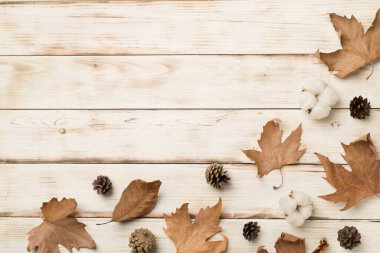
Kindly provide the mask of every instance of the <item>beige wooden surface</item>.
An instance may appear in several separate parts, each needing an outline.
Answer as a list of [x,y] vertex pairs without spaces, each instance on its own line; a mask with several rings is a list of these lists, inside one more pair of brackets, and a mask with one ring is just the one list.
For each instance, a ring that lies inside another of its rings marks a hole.
[[[263,244],[274,253],[273,244],[281,232],[289,232],[306,238],[309,253],[323,236],[328,238],[333,253],[347,252],[336,241],[336,231],[346,225],[356,225],[362,234],[363,244],[352,252],[377,253],[380,246],[380,200],[375,197],[365,200],[357,207],[345,212],[338,211],[343,205],[326,202],[317,196],[335,191],[323,178],[323,169],[313,153],[318,152],[327,155],[335,162],[343,163],[340,142],[348,143],[369,132],[380,152],[380,64],[375,64],[374,75],[366,81],[371,68],[364,69],[344,80],[335,78],[312,54],[317,50],[332,51],[339,47],[338,38],[328,19],[328,13],[353,14],[368,28],[380,4],[375,1],[338,0],[334,1],[316,0],[306,1],[296,0],[244,1],[0,1],[0,253],[26,252],[27,232],[41,222],[39,208],[41,203],[53,197],[71,197],[77,199],[79,206],[76,216],[86,223],[97,244],[97,251],[83,249],[79,252],[129,252],[128,237],[134,229],[146,226],[158,236],[157,253],[175,252],[173,245],[163,232],[163,214],[172,212],[183,203],[189,202],[192,216],[202,207],[215,204],[219,197],[223,198],[222,221],[223,232],[230,238],[228,252],[238,253],[255,252],[258,245]],[[303,127],[302,144],[308,149],[300,164],[284,167],[284,186],[277,192],[271,186],[281,183],[280,173],[274,172],[261,180],[256,177],[256,166],[240,152],[240,148],[255,147],[264,123],[273,118],[280,118],[286,135],[302,121]],[[145,217],[127,224],[94,225],[108,219],[123,189],[135,178],[150,180],[160,179],[163,183],[157,207]],[[339,92],[340,100],[327,120],[311,121],[299,110],[298,95],[301,85],[317,79],[325,80]],[[292,228],[286,223],[278,205],[279,198],[292,190],[301,190],[310,194],[315,205],[313,217],[301,228]],[[210,162],[224,163],[232,178],[231,184],[219,191],[208,186],[204,179],[204,170]],[[354,120],[349,115],[348,102],[357,95],[368,97],[373,108],[370,119],[363,121]],[[107,197],[98,196],[90,185],[98,174],[108,175],[114,183],[113,193]],[[241,236],[242,225],[251,220],[259,221],[262,231],[257,241],[249,243]]]

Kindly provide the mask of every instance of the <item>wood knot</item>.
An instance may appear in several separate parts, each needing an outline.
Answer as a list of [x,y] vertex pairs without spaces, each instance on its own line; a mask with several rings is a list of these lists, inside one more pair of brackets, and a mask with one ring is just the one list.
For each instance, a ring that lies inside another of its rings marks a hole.
[[59,131],[60,134],[65,134],[67,132],[65,128],[60,128]]

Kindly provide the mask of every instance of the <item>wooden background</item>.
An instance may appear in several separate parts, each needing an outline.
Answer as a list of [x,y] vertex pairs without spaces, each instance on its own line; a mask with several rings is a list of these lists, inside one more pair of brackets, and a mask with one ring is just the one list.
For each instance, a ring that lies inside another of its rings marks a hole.
[[[380,246],[380,199],[373,197],[363,202],[357,207],[345,212],[338,211],[344,205],[327,203],[316,196],[334,191],[323,178],[323,169],[313,153],[319,152],[329,156],[334,162],[342,162],[340,142],[349,142],[369,132],[380,151],[380,65],[376,64],[373,76],[366,82],[370,69],[364,69],[344,80],[336,79],[312,54],[318,49],[329,52],[340,47],[338,38],[328,18],[328,13],[335,12],[342,15],[354,14],[367,29],[380,5],[377,1],[337,0],[195,1],[0,1],[0,161],[0,251],[6,253],[26,252],[27,232],[41,221],[40,204],[54,197],[74,197],[80,205],[76,216],[88,226],[88,230],[97,243],[97,252],[129,252],[128,237],[135,228],[144,227],[151,229],[158,237],[156,253],[176,252],[171,242],[164,234],[163,213],[169,213],[188,201],[193,215],[202,207],[215,204],[220,195],[224,200],[221,227],[230,240],[228,252],[238,253],[255,252],[258,245],[265,245],[270,252],[274,253],[273,244],[282,231],[306,237],[307,253],[326,235],[331,245],[329,252],[347,252],[336,242],[337,231],[345,225],[357,226],[362,234],[362,245],[351,252],[377,253]],[[256,146],[263,124],[274,117],[281,118],[286,135],[302,121],[304,129],[302,141],[307,151],[300,164],[284,168],[285,183],[281,190],[273,192],[272,187],[281,181],[278,171],[260,180],[256,176],[256,167],[241,153],[240,148]],[[126,224],[94,225],[108,219],[124,187],[136,177],[148,180],[161,179],[163,183],[156,208],[148,216]],[[341,100],[327,120],[311,121],[299,110],[298,95],[301,84],[322,79],[339,90]],[[312,219],[301,228],[292,228],[286,223],[278,205],[279,197],[293,190],[303,190],[313,197],[315,209]],[[231,184],[220,192],[207,185],[204,178],[204,170],[210,162],[224,163],[232,178]],[[348,103],[356,95],[368,96],[373,108],[370,119],[360,122],[349,117]],[[99,174],[109,175],[114,184],[113,194],[108,197],[99,196],[92,189],[91,182]],[[251,244],[241,236],[243,224],[252,220],[258,221],[263,229],[258,239]],[[79,252],[95,252],[84,248]]]

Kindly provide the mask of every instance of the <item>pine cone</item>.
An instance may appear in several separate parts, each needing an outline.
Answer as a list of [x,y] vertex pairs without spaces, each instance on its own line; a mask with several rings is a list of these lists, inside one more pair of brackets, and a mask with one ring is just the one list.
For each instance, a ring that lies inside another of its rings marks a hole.
[[350,110],[351,114],[350,114],[353,118],[360,119],[365,119],[367,115],[368,117],[370,114],[370,107],[371,109],[370,103],[366,97],[364,100],[362,96],[358,96],[360,97],[354,97],[352,101],[350,103]]
[[93,184],[93,189],[97,191],[98,194],[105,194],[110,190],[112,189],[112,183],[108,177],[100,175],[93,181],[92,186]]
[[338,231],[338,241],[340,242],[340,246],[346,249],[350,249],[350,250],[360,245],[361,244],[360,239],[361,239],[361,235],[356,228],[352,226],[352,227],[345,226],[344,228]]
[[246,240],[251,241],[257,238],[258,235],[260,231],[260,227],[257,222],[249,222],[245,224],[243,230],[243,235]]
[[215,163],[213,163],[207,167],[205,174],[206,182],[215,188],[218,189],[221,187],[222,183],[228,183],[228,180],[230,180],[230,178],[227,171],[223,169],[223,165]]
[[131,248],[131,252],[134,253],[151,253],[155,244],[155,237],[153,233],[147,229],[139,228],[141,229],[136,229],[131,235],[129,241],[129,247]]

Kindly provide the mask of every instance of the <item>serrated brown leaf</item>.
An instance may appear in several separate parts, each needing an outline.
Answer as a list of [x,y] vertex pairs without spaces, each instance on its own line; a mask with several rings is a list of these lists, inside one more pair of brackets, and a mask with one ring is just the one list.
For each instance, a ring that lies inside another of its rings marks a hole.
[[29,237],[29,243],[27,249],[29,252],[37,248],[37,253],[59,253],[59,249],[58,245],[62,245],[71,252],[73,248],[79,249],[80,248],[87,248],[94,249],[96,245],[94,241],[85,229],[85,224],[78,222],[74,217],[67,217],[76,211],[77,204],[74,199],[68,199],[64,198],[59,202],[55,197],[48,202],[44,202],[41,209],[44,219],[43,223],[33,229],[28,233]]
[[371,27],[365,32],[360,22],[353,16],[350,18],[340,16],[334,13],[330,14],[330,18],[333,25],[340,38],[342,48],[332,53],[323,53],[317,52],[317,56],[322,60],[322,62],[328,66],[329,70],[335,72],[336,76],[343,78],[365,65],[372,63],[380,59],[380,9],[379,9],[373,22]]
[[131,182],[128,186],[123,192],[121,197],[113,212],[112,217],[112,221],[118,221],[116,222],[127,221],[136,218],[140,217],[150,212],[155,206],[157,202],[158,198],[158,193],[161,185],[161,181],[157,180],[152,182],[146,182],[142,180],[138,179]]
[[369,133],[367,135],[347,145],[342,143],[342,146],[346,154],[343,157],[351,168],[351,171],[346,170],[342,165],[333,163],[326,157],[320,154],[316,153],[324,168],[326,175],[325,179],[334,187],[336,188],[336,192],[325,196],[320,196],[321,198],[334,203],[345,202],[346,206],[341,211],[350,209],[364,199],[377,194],[380,192],[380,162]]
[[220,198],[218,202],[215,206],[200,210],[195,219],[194,222],[191,221],[188,210],[188,204],[184,204],[171,215],[164,215],[165,220],[167,227],[164,231],[174,244],[177,250],[177,253],[216,253],[225,252],[227,245],[227,237],[222,234],[223,240],[221,241],[208,241],[208,239],[221,231],[221,227],[218,226],[222,205],[222,201]]
[[245,155],[252,160],[256,162],[258,169],[258,176],[261,177],[265,176],[273,170],[280,169],[285,165],[297,163],[299,159],[303,156],[306,150],[305,149],[299,150],[301,143],[302,125],[300,124],[297,129],[292,132],[282,144],[281,139],[283,132],[280,128],[279,124],[280,120],[275,119],[268,122],[263,128],[260,140],[257,141],[262,151],[258,151],[254,149],[242,150]]

